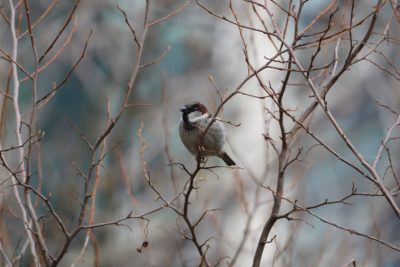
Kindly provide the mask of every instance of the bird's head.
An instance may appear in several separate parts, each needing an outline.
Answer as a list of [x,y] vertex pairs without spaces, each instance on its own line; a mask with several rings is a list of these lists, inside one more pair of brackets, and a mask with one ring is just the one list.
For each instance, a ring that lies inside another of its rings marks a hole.
[[208,118],[211,116],[208,111],[206,107],[202,104],[198,102],[193,102],[195,103],[188,104],[183,106],[180,110],[182,113],[183,120],[187,123],[193,122],[204,119]]
[[189,114],[194,112],[198,112],[200,116],[204,114],[209,112],[208,111],[206,107],[202,104],[198,102],[195,102],[187,105],[184,105],[180,110],[181,112],[185,114]]

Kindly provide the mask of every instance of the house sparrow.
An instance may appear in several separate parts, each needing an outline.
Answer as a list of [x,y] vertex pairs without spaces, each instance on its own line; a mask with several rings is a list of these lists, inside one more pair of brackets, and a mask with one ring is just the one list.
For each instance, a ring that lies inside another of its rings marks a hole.
[[225,128],[222,122],[217,120],[213,122],[211,126],[208,129],[202,140],[202,144],[200,144],[203,133],[211,121],[212,116],[203,104],[197,102],[184,106],[180,111],[182,112],[182,116],[179,128],[180,136],[182,141],[185,146],[193,155],[202,157],[215,156],[220,158],[229,166],[235,165],[235,162],[229,157],[227,153],[222,150],[225,140],[226,133],[225,132]]

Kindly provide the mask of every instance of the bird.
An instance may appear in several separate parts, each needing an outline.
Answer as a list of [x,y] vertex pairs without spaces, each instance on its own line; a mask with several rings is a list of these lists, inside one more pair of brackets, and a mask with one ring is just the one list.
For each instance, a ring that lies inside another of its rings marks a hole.
[[236,165],[229,155],[222,149],[225,142],[226,134],[225,128],[222,122],[217,118],[211,125],[203,136],[203,134],[212,120],[212,116],[204,105],[198,102],[193,102],[193,103],[185,105],[180,109],[182,115],[179,127],[180,138],[187,150],[197,158],[198,156],[202,159],[211,156],[216,156],[223,160],[227,166],[231,166]]

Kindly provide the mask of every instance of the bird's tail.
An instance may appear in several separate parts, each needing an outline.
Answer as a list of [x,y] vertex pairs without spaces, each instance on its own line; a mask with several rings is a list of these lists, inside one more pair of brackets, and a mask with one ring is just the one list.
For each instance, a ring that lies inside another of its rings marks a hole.
[[236,165],[235,163],[226,152],[223,152],[217,156],[222,159],[228,166],[231,166]]

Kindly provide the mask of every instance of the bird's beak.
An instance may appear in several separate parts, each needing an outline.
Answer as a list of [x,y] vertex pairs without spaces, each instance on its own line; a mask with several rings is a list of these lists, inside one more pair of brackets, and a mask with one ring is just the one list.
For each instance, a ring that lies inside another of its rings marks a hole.
[[187,108],[188,110],[187,106],[184,106],[179,110],[184,113],[187,111]]

